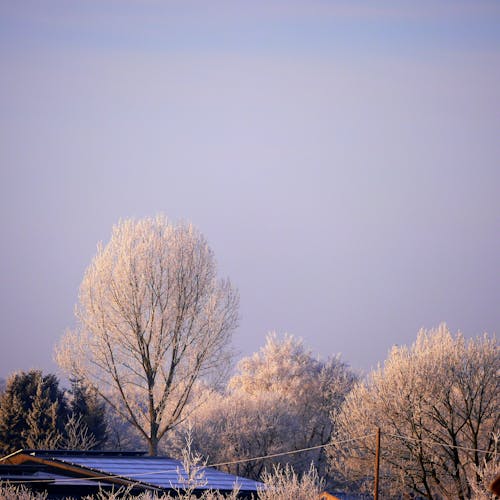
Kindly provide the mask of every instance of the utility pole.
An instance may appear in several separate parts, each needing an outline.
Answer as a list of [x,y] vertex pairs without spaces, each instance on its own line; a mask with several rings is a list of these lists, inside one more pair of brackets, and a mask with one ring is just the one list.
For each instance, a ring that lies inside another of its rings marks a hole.
[[374,470],[374,500],[378,500],[379,496],[378,497],[379,483],[379,473],[380,451],[380,428],[377,426],[376,441],[375,463]]

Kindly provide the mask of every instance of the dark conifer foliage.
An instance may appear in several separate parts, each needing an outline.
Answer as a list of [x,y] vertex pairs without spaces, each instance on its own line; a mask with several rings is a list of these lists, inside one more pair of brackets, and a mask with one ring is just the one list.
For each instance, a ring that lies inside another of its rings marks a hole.
[[96,390],[79,379],[71,379],[71,385],[69,403],[71,414],[75,417],[81,419],[82,424],[87,427],[89,435],[93,437],[95,444],[91,449],[101,449],[107,439],[106,413],[104,404],[97,394]]
[[32,447],[56,447],[59,438],[63,435],[68,410],[63,391],[59,387],[59,381],[53,373],[43,376],[40,370],[32,370],[28,372],[18,372],[8,378],[5,390],[0,399],[0,450],[4,453],[9,453],[21,448]]
[[95,449],[101,448],[106,440],[106,418],[104,406],[93,389],[77,380],[72,381],[70,391],[65,393],[59,386],[58,378],[53,374],[44,375],[38,370],[15,373],[8,378],[4,391],[0,396],[0,454],[4,455],[23,448],[54,449],[58,448]]

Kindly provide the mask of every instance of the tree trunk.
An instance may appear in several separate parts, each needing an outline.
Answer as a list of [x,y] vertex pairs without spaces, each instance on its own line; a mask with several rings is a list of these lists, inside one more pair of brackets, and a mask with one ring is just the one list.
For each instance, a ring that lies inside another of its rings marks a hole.
[[158,440],[156,436],[153,437],[153,436],[148,439],[149,452],[149,456],[157,456],[158,454]]

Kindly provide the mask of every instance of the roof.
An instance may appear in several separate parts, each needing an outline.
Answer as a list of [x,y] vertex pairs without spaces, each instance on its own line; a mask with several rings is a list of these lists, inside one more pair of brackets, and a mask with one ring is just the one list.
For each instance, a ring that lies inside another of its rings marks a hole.
[[[181,461],[166,457],[150,457],[141,452],[96,452],[30,450],[25,450],[9,458],[10,464],[37,464],[52,472],[57,471],[56,474],[82,478],[95,478],[108,483],[131,485],[145,489],[155,489],[168,490],[177,489],[182,490],[186,488],[188,478]],[[195,490],[206,490],[233,491],[237,485],[241,492],[255,492],[264,484],[245,478],[229,474],[210,467],[204,467],[199,470],[202,477],[199,483],[195,485]]]
[[[36,465],[0,465],[0,481],[5,481],[11,483],[26,482],[38,484],[44,484],[61,485],[68,484],[68,476],[47,472],[44,466],[37,467]],[[72,478],[70,483],[74,486],[100,486],[107,483],[101,483],[87,479],[79,478]]]

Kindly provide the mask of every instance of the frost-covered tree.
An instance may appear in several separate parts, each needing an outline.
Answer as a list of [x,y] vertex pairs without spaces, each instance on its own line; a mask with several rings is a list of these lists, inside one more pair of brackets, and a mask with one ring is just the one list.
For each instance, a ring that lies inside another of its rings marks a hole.
[[375,447],[373,437],[362,439],[358,437],[373,433],[377,427],[381,427],[381,486],[387,495],[408,491],[429,499],[441,498],[464,499],[472,497],[471,485],[480,482],[481,472],[497,455],[500,412],[500,353],[495,337],[485,335],[468,341],[460,334],[453,336],[444,324],[434,330],[420,332],[415,343],[410,347],[394,347],[384,365],[373,372],[367,380],[358,384],[348,396],[335,422],[337,427],[336,440],[355,439],[351,443],[336,446],[331,453],[332,467],[338,471],[345,469],[347,478],[371,486]]
[[[494,436],[495,443],[493,446],[495,453],[489,454],[487,459],[483,459],[481,465],[475,468],[475,477],[472,477],[471,487],[472,495],[471,500],[493,500],[494,498],[498,498],[498,488],[495,490],[492,486],[494,482],[500,475],[500,446],[498,441],[500,441],[500,434]],[[496,491],[496,496],[492,493]]]
[[62,449],[75,450],[92,450],[97,448],[99,444],[94,435],[89,430],[82,415],[71,414],[67,416],[67,421],[65,427],[65,433],[58,442],[58,447]]
[[99,245],[97,254],[86,272],[81,286],[76,314],[79,323],[77,329],[66,334],[56,349],[56,360],[69,374],[86,381],[97,389],[100,395],[110,406],[139,431],[148,444],[150,455],[156,455],[161,438],[187,415],[185,411],[195,381],[208,377],[216,384],[229,365],[229,341],[237,322],[239,297],[228,281],[217,279],[215,259],[204,237],[192,225],[171,223],[163,216],[138,220],[124,220],[114,227],[110,242],[105,246]]
[[272,471],[266,471],[263,475],[263,481],[265,485],[259,492],[258,496],[259,500],[305,500],[318,499],[324,489],[324,483],[319,476],[317,470],[311,465],[309,469],[301,475],[297,474],[289,464],[285,466],[274,466]]
[[[284,403],[279,398],[262,396],[254,398],[249,398],[236,393],[214,395],[191,417],[189,423],[192,429],[193,449],[207,459],[209,464],[227,464],[220,467],[233,474],[258,479],[265,467],[275,463],[280,463],[278,459],[272,460],[246,460],[264,455],[281,452],[290,447],[289,438],[294,429],[294,423]],[[181,426],[177,431],[175,437],[167,441],[165,451],[169,454],[180,458],[184,444],[185,426]]]
[[26,487],[22,485],[12,485],[7,482],[4,484],[0,484],[0,498],[3,500],[47,500],[47,492],[35,492]]
[[323,450],[318,449],[300,453],[259,460],[239,461],[256,457],[323,445],[329,441],[332,431],[330,412],[337,409],[354,383],[356,377],[346,364],[337,357],[322,361],[314,357],[301,341],[290,335],[280,338],[275,334],[270,334],[264,347],[252,356],[242,359],[225,393],[213,398],[196,413],[191,421],[194,444],[203,455],[209,458],[209,463],[235,462],[226,467],[230,472],[258,479],[265,468],[275,464],[292,464],[298,473],[306,472],[313,460],[323,475],[326,462]]
[[304,417],[309,423],[302,427],[305,439],[319,435],[322,442],[331,432],[331,422],[322,419],[328,415],[332,409],[338,408],[353,385],[357,378],[353,371],[337,356],[323,360],[313,356],[302,340],[287,334],[281,338],[273,331],[267,337],[264,347],[249,357],[242,359],[238,365],[236,375],[230,380],[229,387],[234,391],[250,397],[262,394],[270,394],[278,396],[289,404],[295,406],[304,412]]

